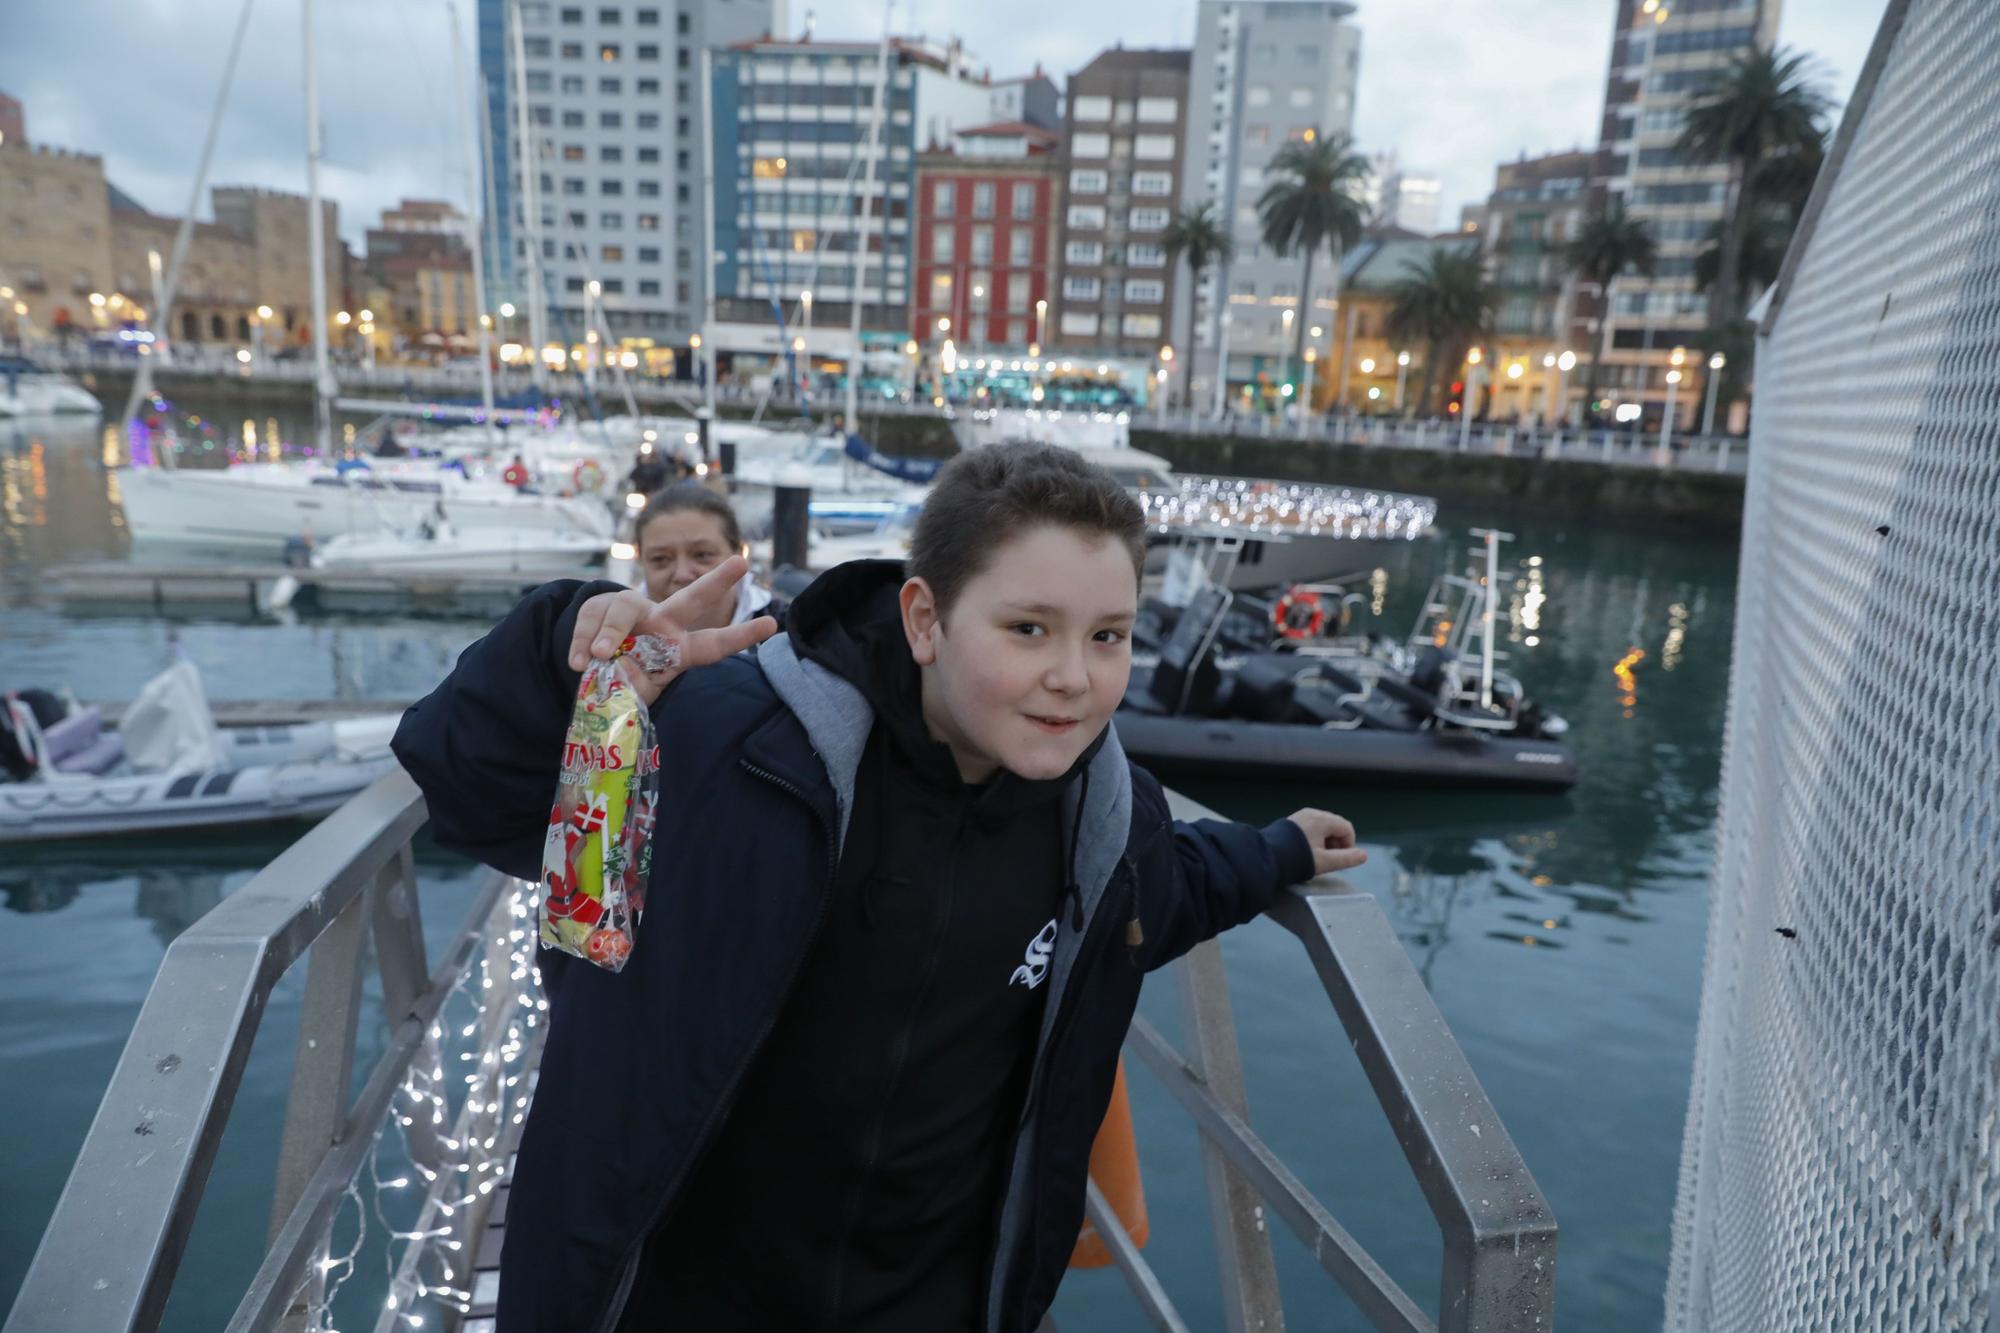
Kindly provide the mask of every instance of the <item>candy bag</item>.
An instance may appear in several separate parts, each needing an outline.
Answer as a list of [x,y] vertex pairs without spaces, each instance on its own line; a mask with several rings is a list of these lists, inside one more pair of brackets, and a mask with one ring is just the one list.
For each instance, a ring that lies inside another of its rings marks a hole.
[[651,837],[657,804],[658,745],[647,706],[634,689],[628,670],[658,671],[671,666],[678,647],[651,635],[627,640],[610,661],[592,661],[583,674],[561,758],[561,774],[545,840],[539,941],[616,973],[624,967],[634,947],[651,861]]

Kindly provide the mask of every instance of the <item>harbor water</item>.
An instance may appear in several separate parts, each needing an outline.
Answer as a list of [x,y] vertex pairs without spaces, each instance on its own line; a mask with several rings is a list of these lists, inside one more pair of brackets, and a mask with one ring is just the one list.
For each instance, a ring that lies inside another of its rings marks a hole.
[[[1470,527],[1510,530],[1500,581],[1515,622],[1501,644],[1531,694],[1568,719],[1582,779],[1566,797],[1301,786],[1181,784],[1186,793],[1231,816],[1262,822],[1309,804],[1349,814],[1372,858],[1351,880],[1379,897],[1561,1224],[1557,1317],[1567,1329],[1632,1330],[1658,1326],[1696,1017],[1736,578],[1735,546],[1446,509],[1440,539],[1399,549],[1359,585],[1385,629],[1406,631],[1439,564],[1460,564]],[[0,1149],[0,1310],[10,1305],[167,943],[297,836],[292,825],[251,834],[153,837],[8,851],[0,861],[0,1077],[14,1122]],[[123,699],[179,655],[199,667],[212,698],[410,699],[430,687],[483,626],[469,618],[67,615],[42,593],[41,573],[61,561],[161,558],[132,548],[117,506],[122,444],[99,424],[0,423],[0,688],[69,686],[82,699]],[[1434,1223],[1302,949],[1282,929],[1261,920],[1224,939],[1254,1127],[1412,1296],[1435,1313],[1441,1247]],[[225,1322],[260,1255],[304,969],[295,970],[263,1025],[165,1326],[206,1331]],[[1129,1071],[1152,1237],[1145,1252],[1193,1329],[1223,1326],[1198,1140],[1190,1122],[1136,1065]],[[1366,1327],[1301,1246],[1279,1228],[1275,1245],[1291,1329],[1322,1333]],[[1064,1329],[1116,1333],[1146,1327],[1114,1269],[1071,1274],[1052,1312]],[[440,851],[419,848],[426,923],[435,949],[470,901],[472,867]],[[200,404],[220,452],[298,437],[301,421]],[[356,1272],[337,1308],[341,1328],[371,1325],[386,1283],[379,1257]],[[1171,976],[1151,979],[1141,1008],[1171,1039],[1181,1027]],[[381,1049],[381,1030],[364,1027],[359,1069]]]

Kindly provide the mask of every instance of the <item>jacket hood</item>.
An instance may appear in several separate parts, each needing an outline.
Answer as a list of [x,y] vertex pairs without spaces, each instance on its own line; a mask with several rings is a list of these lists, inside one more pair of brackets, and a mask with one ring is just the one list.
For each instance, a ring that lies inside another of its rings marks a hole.
[[925,781],[944,789],[972,793],[974,818],[999,819],[1057,797],[1088,765],[1105,743],[1105,732],[1099,732],[1065,773],[1055,779],[1026,779],[1004,768],[976,788],[962,781],[948,745],[933,738],[923,718],[921,671],[911,655],[901,618],[899,592],[906,579],[903,562],[883,559],[851,561],[823,573],[792,603],[787,624],[798,657],[822,666],[855,687],[868,702],[888,736]]

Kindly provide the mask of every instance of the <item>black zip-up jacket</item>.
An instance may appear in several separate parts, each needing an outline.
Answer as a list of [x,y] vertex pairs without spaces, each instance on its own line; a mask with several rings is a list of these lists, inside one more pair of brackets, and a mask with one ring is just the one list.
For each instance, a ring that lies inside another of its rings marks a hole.
[[[867,695],[778,636],[756,651],[682,676],[653,709],[662,749],[661,801],[647,911],[630,964],[616,976],[546,949],[539,958],[552,1018],[510,1198],[499,1320],[502,1333],[610,1333],[630,1299],[644,1249],[724,1130],[825,929],[874,716]],[[1311,852],[1296,826],[1282,820],[1261,831],[1223,821],[1172,822],[1157,781],[1127,762],[1111,728],[1059,800],[1074,889],[1060,906],[1024,1079],[1006,1092],[1005,1143],[975,1315],[981,1333],[1027,1333],[1039,1324],[1063,1275],[1082,1220],[1088,1158],[1144,972],[1263,910],[1285,886],[1310,877]],[[395,752],[425,791],[437,838],[511,874],[536,879],[561,740],[578,680],[565,661],[577,606],[614,585],[559,582],[538,590],[461,658],[450,678],[404,717]],[[740,1280],[755,1284],[770,1272],[768,1254],[738,1255]]]

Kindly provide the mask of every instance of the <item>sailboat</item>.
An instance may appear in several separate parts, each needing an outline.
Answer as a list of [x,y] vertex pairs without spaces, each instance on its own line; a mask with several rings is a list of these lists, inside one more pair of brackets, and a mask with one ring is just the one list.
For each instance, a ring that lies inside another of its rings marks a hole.
[[[332,404],[337,392],[327,350],[326,242],[319,178],[321,151],[312,0],[301,0],[304,34],[309,252],[314,363],[315,460],[293,463],[236,463],[220,469],[171,467],[172,451],[160,451],[162,466],[128,469],[120,487],[128,529],[139,542],[164,542],[276,555],[301,538],[308,543],[346,536],[402,534],[421,541],[420,526],[448,524],[468,534],[495,529],[514,536],[539,531],[567,539],[587,536],[609,548],[612,515],[601,499],[535,493],[436,459],[376,459],[333,462]],[[491,332],[485,309],[480,228],[471,231],[484,417],[492,422]],[[162,291],[160,323],[166,325],[189,228],[184,218]],[[240,20],[216,109],[217,120],[240,49],[243,27]],[[144,360],[126,416],[128,427],[150,381]],[[194,184],[197,198],[207,172],[215,129],[213,121]],[[468,130],[466,160],[474,161]]]

